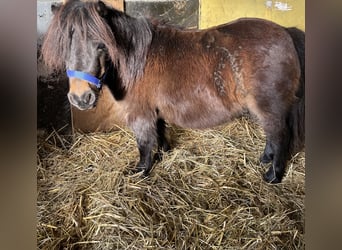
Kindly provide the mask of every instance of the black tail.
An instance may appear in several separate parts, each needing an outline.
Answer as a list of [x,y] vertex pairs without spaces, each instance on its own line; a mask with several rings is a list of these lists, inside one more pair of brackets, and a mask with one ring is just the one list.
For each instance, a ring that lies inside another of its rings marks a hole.
[[300,80],[300,84],[296,94],[298,98],[294,104],[291,111],[289,119],[289,125],[291,130],[292,138],[292,142],[290,146],[291,154],[295,154],[303,148],[305,144],[305,33],[297,28],[292,27],[286,29],[292,38],[295,48],[297,52],[300,64],[301,73]]

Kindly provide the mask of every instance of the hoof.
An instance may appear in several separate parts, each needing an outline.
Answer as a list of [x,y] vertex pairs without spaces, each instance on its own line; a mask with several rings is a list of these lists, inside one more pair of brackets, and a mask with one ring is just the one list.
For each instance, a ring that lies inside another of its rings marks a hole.
[[162,147],[162,150],[165,152],[169,152],[171,150],[171,146],[169,145],[170,144],[165,142]]
[[144,170],[142,174],[143,177],[148,177],[150,173],[150,170]]
[[157,152],[157,154],[156,152],[153,158],[153,163],[160,162],[162,159],[162,153],[161,152]]
[[147,171],[144,169],[139,169],[137,168],[133,170],[133,174],[141,174],[142,177],[148,177],[150,172],[151,171]]
[[268,163],[272,162],[273,158],[273,157],[269,155],[264,153],[264,154],[261,155],[259,161],[260,159],[260,162],[264,164],[268,164]]
[[263,176],[264,180],[268,183],[272,184],[276,184],[281,182],[281,178],[277,177],[275,173],[274,172],[272,167],[270,167],[270,168]]
[[135,169],[134,171],[133,169],[134,174],[139,173],[141,173],[143,177],[147,177],[149,175],[151,168],[146,168],[143,166],[140,165],[142,164],[138,164],[136,168]]

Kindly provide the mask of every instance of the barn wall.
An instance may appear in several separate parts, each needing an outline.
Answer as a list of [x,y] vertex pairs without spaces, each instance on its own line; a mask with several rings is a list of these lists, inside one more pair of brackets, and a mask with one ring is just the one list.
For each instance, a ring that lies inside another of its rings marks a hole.
[[[198,27],[199,19],[198,21],[199,0],[123,0],[103,0],[103,1],[114,5],[120,9],[124,9],[127,14],[134,16],[141,16],[141,15],[154,18],[161,19],[170,23],[192,28]],[[52,17],[51,8],[51,4],[60,2],[64,2],[61,0],[37,0],[37,33],[38,37],[45,33]]]
[[150,17],[164,21],[168,23],[178,25],[183,27],[192,28],[198,28],[199,19],[198,21],[199,0],[125,0],[125,12],[133,16],[138,16],[142,15],[148,17]]
[[200,9],[199,28],[205,28],[231,21],[238,18],[245,17],[256,17],[268,19],[285,26],[294,26],[303,30],[305,30],[305,0],[282,0],[278,1],[270,0],[200,0]]

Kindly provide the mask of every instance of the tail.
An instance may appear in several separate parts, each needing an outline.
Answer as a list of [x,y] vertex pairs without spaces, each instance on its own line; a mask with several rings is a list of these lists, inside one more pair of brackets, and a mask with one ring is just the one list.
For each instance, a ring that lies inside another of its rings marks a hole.
[[291,154],[294,154],[302,150],[305,144],[305,33],[297,28],[291,27],[293,28],[286,28],[287,32],[289,33],[292,38],[295,48],[297,52],[300,64],[301,75],[300,76],[300,82],[299,87],[296,93],[297,98],[296,101],[292,107],[290,114],[289,120],[288,121],[292,136],[292,141],[290,146]]

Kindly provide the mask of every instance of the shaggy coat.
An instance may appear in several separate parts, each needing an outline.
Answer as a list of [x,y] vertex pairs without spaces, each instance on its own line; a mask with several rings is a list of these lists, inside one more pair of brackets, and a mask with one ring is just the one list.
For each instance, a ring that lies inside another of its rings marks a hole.
[[[187,30],[164,24],[153,23],[144,18],[133,18],[100,2],[70,1],[63,5],[53,8],[55,15],[47,33],[42,50],[46,63],[53,67],[82,71],[102,79],[111,90],[119,105],[118,114],[133,131],[136,137],[140,154],[140,159],[137,168],[148,175],[153,163],[151,155],[152,149],[157,142],[159,149],[169,150],[169,145],[165,136],[165,122],[188,128],[208,128],[226,123],[243,114],[248,113],[255,117],[266,133],[266,145],[260,161],[266,163],[273,162],[264,177],[267,182],[276,183],[281,181],[284,174],[287,161],[293,154],[302,149],[304,142],[304,82],[305,34],[297,28],[285,28],[267,20],[252,18],[245,18],[204,30]],[[70,78],[70,90],[68,96],[71,104],[81,109],[94,108],[99,91],[83,79]]]

